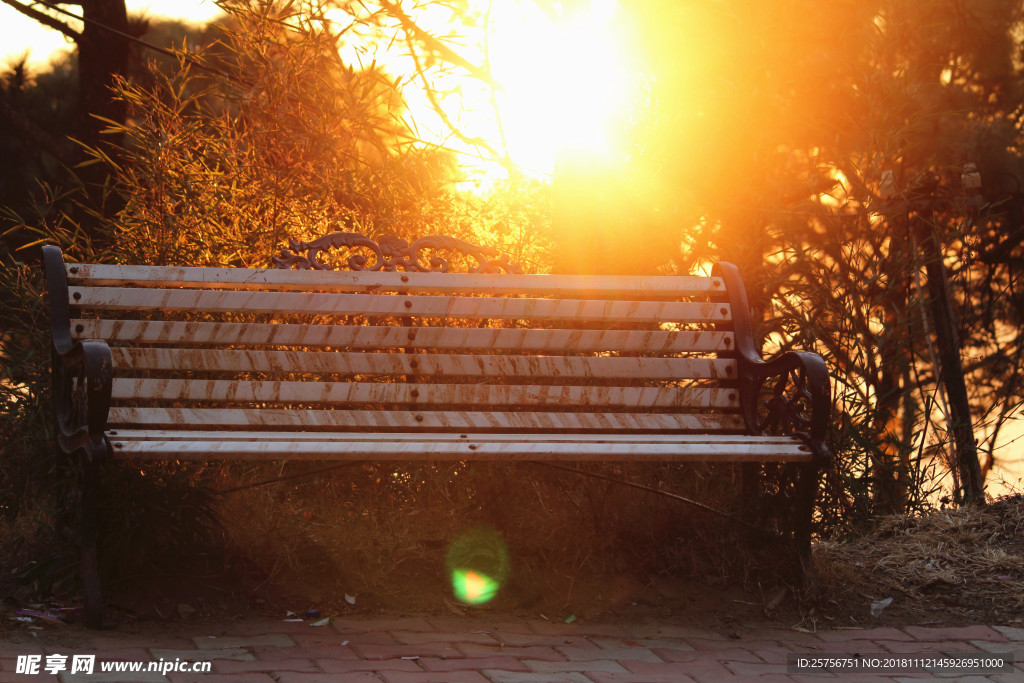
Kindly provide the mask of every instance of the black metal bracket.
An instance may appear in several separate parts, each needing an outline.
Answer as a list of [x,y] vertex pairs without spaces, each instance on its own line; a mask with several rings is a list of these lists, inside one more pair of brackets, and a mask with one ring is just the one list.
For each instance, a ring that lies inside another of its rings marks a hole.
[[[830,465],[832,457],[825,441],[829,427],[831,407],[831,389],[827,367],[822,357],[816,353],[788,351],[766,361],[754,341],[745,288],[737,267],[731,263],[721,262],[713,266],[712,275],[723,279],[732,309],[733,330],[735,338],[735,354],[738,364],[738,381],[741,407],[746,425],[752,434],[789,435],[797,436],[812,450],[815,464],[820,467]],[[768,398],[761,398],[767,389]]]
[[111,397],[113,368],[112,355],[106,342],[101,340],[73,341],[71,337],[68,286],[63,255],[59,247],[48,245],[43,247],[43,262],[49,300],[52,346],[52,380],[57,444],[63,453],[83,452],[88,460],[94,462],[108,458],[110,454],[105,432]]
[[271,259],[275,267],[320,270],[339,269],[320,260],[320,254],[335,249],[368,250],[374,259],[370,263],[363,253],[353,253],[344,262],[351,271],[449,272],[452,261],[435,253],[425,255],[424,250],[456,252],[473,258],[477,265],[469,268],[469,273],[523,273],[522,265],[509,262],[509,256],[494,248],[481,246],[445,235],[429,235],[410,242],[396,236],[386,234],[376,241],[359,233],[338,231],[330,233],[308,242],[289,239],[289,246]]

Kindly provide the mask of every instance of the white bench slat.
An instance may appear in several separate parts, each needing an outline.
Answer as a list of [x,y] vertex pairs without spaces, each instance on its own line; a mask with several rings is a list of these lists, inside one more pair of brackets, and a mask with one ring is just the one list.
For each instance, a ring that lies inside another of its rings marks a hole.
[[795,436],[753,436],[746,434],[725,434],[603,433],[597,434],[587,433],[565,434],[535,433],[530,434],[454,432],[445,433],[427,432],[388,432],[376,436],[363,432],[242,431],[227,431],[191,429],[173,430],[124,428],[108,431],[109,438],[122,441],[135,440],[156,440],[257,441],[268,440],[291,441],[363,441],[379,438],[393,441],[440,442],[456,441],[464,442],[468,439],[485,439],[492,442],[513,441],[591,443],[662,443],[691,445],[708,443],[719,444],[738,444],[761,443],[799,447],[804,444]]
[[697,352],[729,351],[734,348],[733,332],[702,330],[666,331],[523,329],[424,327],[248,323],[73,319],[70,324],[75,339],[104,339],[121,342],[231,345],[235,344],[295,346],[332,346],[338,348],[398,348],[417,346],[434,349],[475,349],[541,351],[559,350],[590,351]]
[[161,441],[113,441],[115,457],[195,459],[213,458],[278,459],[322,459],[392,461],[417,460],[553,460],[572,461],[589,460],[648,461],[657,460],[734,462],[754,460],[761,461],[810,461],[812,454],[798,450],[799,446],[760,442],[748,443],[619,443],[578,441],[574,442],[535,442],[525,438],[518,441],[490,441],[480,436],[466,441],[429,442],[389,441],[384,434],[362,440],[284,441],[274,440],[247,442],[233,440]]
[[138,399],[149,400],[183,400],[199,402],[265,402],[341,404],[402,404],[499,405],[608,406],[637,408],[672,407],[737,408],[739,404],[736,389],[703,388],[587,386],[375,383],[345,382],[147,379],[138,378],[114,378],[111,398],[117,401]]
[[109,411],[108,426],[145,425],[231,427],[289,427],[303,429],[327,428],[332,429],[405,429],[593,431],[599,430],[668,431],[689,431],[744,430],[743,418],[734,414],[676,414],[591,412],[569,413],[547,412],[351,410],[281,409],[274,408],[222,409],[113,407]]
[[540,377],[565,379],[620,378],[671,381],[678,379],[725,378],[735,377],[736,360],[705,358],[657,358],[481,355],[454,354],[327,352],[142,348],[111,348],[115,370],[187,370],[201,372],[221,371],[314,374],[371,375],[433,375],[479,377]]
[[633,323],[716,323],[729,321],[732,317],[728,303],[556,299],[501,298],[444,296],[423,296],[244,291],[185,290],[91,287],[68,287],[72,308],[111,311],[195,311],[206,313],[253,313],[420,317],[453,319],[570,320],[580,322]]
[[209,289],[256,289],[276,291],[305,291],[344,292],[399,291],[441,293],[527,294],[605,298],[639,297],[644,298],[684,297],[723,294],[725,290],[722,279],[696,276],[661,276],[641,277],[619,276],[371,272],[188,267],[173,267],[68,263],[65,268],[71,285],[179,287]]

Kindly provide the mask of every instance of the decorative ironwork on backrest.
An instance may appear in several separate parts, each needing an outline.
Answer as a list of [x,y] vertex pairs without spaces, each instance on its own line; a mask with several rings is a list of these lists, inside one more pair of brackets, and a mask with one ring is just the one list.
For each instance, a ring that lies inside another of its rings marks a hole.
[[[469,265],[469,273],[523,273],[522,265],[509,262],[509,256],[494,248],[476,245],[457,238],[441,235],[424,236],[411,243],[394,235],[382,236],[376,241],[359,233],[338,231],[330,233],[308,242],[289,239],[289,246],[271,259],[277,268],[332,270],[347,268],[358,271],[448,272],[452,265],[451,260],[435,252],[454,252],[476,260],[476,266]],[[370,251],[372,260],[362,253],[353,253],[344,260],[344,265],[336,266],[322,261],[319,255],[332,249]]]

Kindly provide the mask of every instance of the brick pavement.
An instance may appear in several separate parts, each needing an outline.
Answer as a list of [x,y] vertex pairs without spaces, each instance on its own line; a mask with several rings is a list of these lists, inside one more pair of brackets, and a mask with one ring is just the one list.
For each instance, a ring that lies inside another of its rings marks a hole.
[[[187,624],[176,630],[165,627],[153,632],[87,631],[76,626],[30,632],[20,630],[0,646],[0,683],[43,681],[110,683],[122,681],[166,683],[325,683],[329,681],[393,683],[525,683],[533,681],[587,683],[643,683],[734,680],[773,681],[836,680],[830,673],[802,674],[788,671],[787,654],[935,655],[953,653],[1013,653],[1020,662],[1011,672],[984,675],[911,673],[864,673],[840,675],[839,679],[865,681],[957,680],[962,681],[1024,682],[1024,629],[998,626],[934,627],[918,626],[833,630],[813,634],[782,629],[740,627],[741,633],[720,634],[712,629],[662,622],[565,624],[513,618],[461,618],[417,616],[381,619],[345,618],[323,627],[276,621],[246,621],[228,625]],[[210,668],[210,673],[166,672],[117,673],[99,671],[102,662],[175,662],[182,668],[197,663]],[[45,673],[47,655],[71,656],[97,655],[94,673]],[[40,673],[32,675],[16,671],[18,655],[41,655]]]

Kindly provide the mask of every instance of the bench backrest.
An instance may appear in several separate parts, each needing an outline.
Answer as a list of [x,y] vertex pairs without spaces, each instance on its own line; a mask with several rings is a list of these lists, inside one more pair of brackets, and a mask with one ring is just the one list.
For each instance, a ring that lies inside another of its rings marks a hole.
[[110,428],[388,431],[399,433],[430,431],[551,432],[735,433],[746,431],[739,407],[730,306],[721,277],[609,277],[417,272],[351,272],[66,264],[73,339],[106,339],[115,361]]

